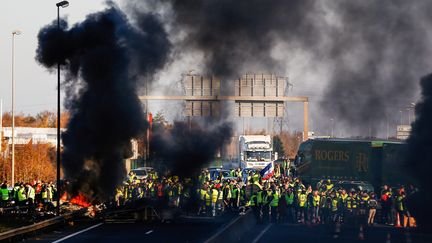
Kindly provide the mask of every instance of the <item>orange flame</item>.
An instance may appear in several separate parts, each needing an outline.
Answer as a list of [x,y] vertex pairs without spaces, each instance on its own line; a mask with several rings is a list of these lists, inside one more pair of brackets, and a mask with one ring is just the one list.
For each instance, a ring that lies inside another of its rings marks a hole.
[[87,207],[91,206],[91,203],[88,202],[83,194],[79,193],[77,196],[73,197],[70,201],[70,203],[78,205],[83,207]]

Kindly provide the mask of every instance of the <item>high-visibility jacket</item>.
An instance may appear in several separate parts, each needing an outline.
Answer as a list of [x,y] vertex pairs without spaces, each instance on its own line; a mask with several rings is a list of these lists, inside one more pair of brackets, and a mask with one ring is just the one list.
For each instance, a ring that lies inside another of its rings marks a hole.
[[333,197],[335,198],[332,198],[332,205],[331,210],[334,212],[338,210],[338,205],[339,199],[337,197]]
[[232,191],[231,196],[232,198],[237,199],[239,196],[239,189],[236,187],[234,187]]
[[19,202],[26,200],[27,198],[25,194],[25,192],[24,188],[20,188],[17,193],[18,201],[21,201]]
[[318,195],[314,195],[313,198],[313,205],[314,207],[318,207],[320,202],[320,196]]
[[205,200],[207,191],[203,189],[200,189],[200,198],[201,200]]
[[269,192],[264,191],[263,194],[262,201],[263,205],[267,205],[269,202],[269,198],[271,194],[269,194]]
[[232,192],[230,188],[228,187],[230,186],[225,186],[227,187],[224,187],[223,191],[223,195],[224,195],[226,199],[231,199],[232,197]]
[[294,193],[288,194],[289,193],[285,194],[285,200],[287,205],[292,205],[294,201]]
[[219,193],[218,200],[223,200],[223,196],[224,196],[223,190],[218,190]]
[[254,184],[259,182],[259,173],[258,175],[257,173],[253,175],[252,178]]
[[47,190],[45,189],[43,189],[41,193],[42,200],[43,199],[47,199]]
[[257,195],[252,195],[249,201],[249,206],[256,206]]
[[334,186],[333,184],[328,184],[324,185],[326,186],[326,191],[330,191]]
[[17,197],[18,190],[21,188],[19,186],[15,186],[13,189],[13,198],[16,199],[17,199],[18,195]]
[[7,188],[3,188],[1,189],[0,189],[2,201],[8,201],[9,199],[9,190]]
[[274,194],[273,192],[273,198],[271,202],[270,201],[270,206],[273,207],[277,207],[279,202],[279,195],[276,191]]
[[352,197],[348,196],[345,201],[345,207],[348,209],[352,209],[353,207],[353,201]]
[[345,203],[346,198],[347,200],[348,194],[341,194],[340,197],[343,203]]
[[404,204],[404,200],[405,196],[401,195],[399,195],[398,197],[397,195],[396,202],[396,207],[398,211],[404,211],[405,209]]
[[263,191],[259,191],[257,194],[257,206],[259,206],[263,204]]
[[34,200],[35,198],[35,189],[32,187],[30,186],[28,187],[27,198],[32,199]]
[[212,203],[216,203],[218,198],[219,198],[219,191],[216,189],[212,189],[211,195],[212,201],[211,199]]
[[206,191],[204,197],[206,205],[206,206],[210,206],[211,204],[211,199],[212,199],[210,194],[210,190],[208,191]]
[[307,199],[307,195],[302,193],[303,194],[299,194],[299,207],[303,207],[302,208],[306,206]]

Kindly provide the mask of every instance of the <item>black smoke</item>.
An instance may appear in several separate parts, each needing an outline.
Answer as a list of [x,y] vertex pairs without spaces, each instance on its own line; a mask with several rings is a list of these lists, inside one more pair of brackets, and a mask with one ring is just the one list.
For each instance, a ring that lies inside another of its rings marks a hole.
[[194,176],[202,168],[214,160],[216,155],[223,150],[223,145],[229,142],[232,136],[232,127],[230,123],[225,122],[208,124],[204,126],[194,123],[175,121],[172,127],[160,127],[156,128],[151,141],[151,150],[154,159],[163,162],[171,173],[179,176],[188,177]]
[[127,16],[114,4],[108,2],[108,7],[103,11],[88,15],[84,21],[76,24],[69,28],[67,22],[62,19],[60,31],[57,27],[55,22],[42,28],[38,35],[38,45],[36,56],[36,60],[50,70],[55,69],[58,61],[62,64],[62,72],[67,77],[63,85],[66,94],[65,105],[71,116],[67,129],[62,135],[64,149],[62,153],[62,164],[66,178],[74,182],[74,188],[84,193],[88,197],[94,199],[104,199],[111,195],[115,188],[125,177],[125,168],[123,160],[126,152],[130,149],[130,140],[144,132],[147,126],[137,91],[144,79],[150,77],[167,63],[171,45],[163,26],[157,15],[149,14],[135,14],[134,25],[130,23]]
[[412,126],[412,133],[407,141],[408,147],[408,152],[405,159],[406,169],[419,181],[420,189],[420,193],[411,200],[413,207],[410,209],[419,222],[421,226],[426,227],[429,231],[432,230],[432,224],[431,220],[432,214],[432,193],[431,186],[432,156],[431,152],[432,150],[432,74],[429,74],[421,79],[422,97],[421,101],[415,106],[416,119]]
[[432,4],[428,1],[337,1],[330,6],[336,14],[339,25],[330,25],[327,34],[331,36],[332,44],[327,55],[334,63],[334,68],[329,85],[324,93],[324,97],[321,105],[327,115],[345,123],[356,134],[377,136],[380,129],[385,131],[386,116],[390,116],[390,124],[399,124],[399,109],[405,113],[410,104],[416,101],[418,88],[417,81],[420,75],[428,71],[431,63],[429,59],[431,53],[429,31],[431,24],[428,13],[432,8]]
[[281,39],[294,40],[301,38],[305,46],[312,45],[318,32],[315,26],[308,16],[314,8],[314,0],[293,0],[288,2],[283,0],[262,1],[258,0],[243,0],[239,1],[221,0],[202,1],[198,0],[166,0],[171,3],[175,19],[174,25],[187,33],[187,37],[182,41],[183,48],[191,50],[203,50],[205,65],[203,72],[207,74],[213,74],[223,78],[227,81],[237,78],[246,72],[280,72],[284,64],[272,57],[271,50]]
[[[319,110],[312,115],[313,120],[322,120],[315,124],[323,131],[329,126],[325,121],[335,120],[337,128],[343,125],[349,135],[371,136],[384,135],[387,121],[391,124],[391,131],[400,118],[399,110],[403,110],[406,116],[406,108],[417,99],[418,89],[416,82],[418,75],[427,71],[432,62],[429,57],[432,53],[429,45],[431,38],[431,17],[432,3],[426,0],[412,1],[397,0],[369,1],[358,0],[348,1],[343,0],[333,1],[301,0],[286,1],[282,0],[240,0],[236,1],[224,0],[165,0],[146,5],[156,11],[163,8],[167,16],[165,22],[169,22],[172,30],[169,35],[179,36],[176,45],[184,52],[202,51],[204,65],[202,73],[213,74],[222,78],[224,87],[232,85],[231,81],[246,73],[275,73],[279,75],[296,76],[291,80],[298,95],[311,94],[311,102],[320,102]],[[295,70],[297,64],[291,62],[293,54],[303,53],[308,69]],[[303,76],[314,77],[313,83],[303,84]]]

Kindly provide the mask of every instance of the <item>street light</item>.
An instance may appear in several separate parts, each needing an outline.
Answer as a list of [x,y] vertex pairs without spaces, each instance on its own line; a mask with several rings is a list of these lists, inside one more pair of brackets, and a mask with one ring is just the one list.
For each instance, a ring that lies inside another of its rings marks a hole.
[[12,148],[11,169],[11,182],[13,187],[15,183],[15,175],[14,171],[15,163],[15,139],[14,141],[15,133],[14,134],[15,127],[14,111],[15,101],[15,94],[14,96],[15,90],[15,79],[14,75],[15,67],[15,35],[20,35],[22,32],[19,30],[16,30],[12,31],[12,75],[11,73],[12,79]]
[[332,118],[330,119],[331,123],[331,136],[333,139],[334,135],[334,119]]
[[[60,213],[60,198],[61,194],[60,181],[60,171],[61,167],[60,154],[60,145],[61,147],[60,138],[60,120],[61,116],[60,97],[60,60],[57,60],[57,83],[58,87],[57,98],[57,152],[57,172],[56,176],[57,182],[57,215],[61,214]],[[57,8],[57,27],[60,32],[60,7],[64,8],[70,5],[68,1],[61,1],[56,4]]]

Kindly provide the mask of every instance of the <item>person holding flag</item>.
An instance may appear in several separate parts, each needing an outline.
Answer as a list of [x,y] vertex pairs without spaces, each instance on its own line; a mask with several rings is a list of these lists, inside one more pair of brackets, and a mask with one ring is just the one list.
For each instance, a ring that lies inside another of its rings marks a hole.
[[274,174],[274,166],[272,161],[271,163],[270,163],[260,171],[260,173],[262,180],[267,180],[271,178]]

